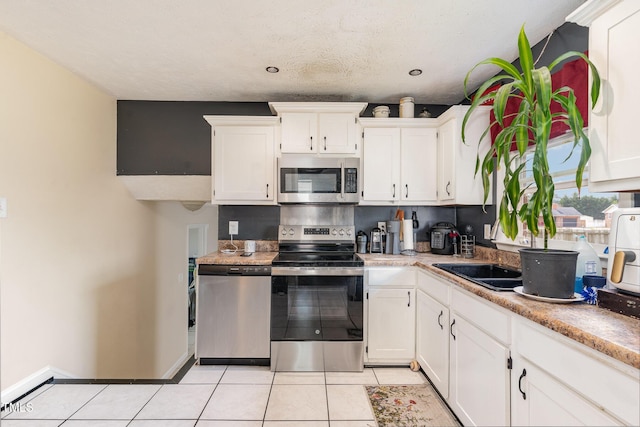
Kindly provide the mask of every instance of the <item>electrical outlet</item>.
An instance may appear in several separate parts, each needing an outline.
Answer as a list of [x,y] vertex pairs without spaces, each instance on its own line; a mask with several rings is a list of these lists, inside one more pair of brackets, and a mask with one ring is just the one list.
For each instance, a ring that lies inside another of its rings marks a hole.
[[7,198],[5,197],[0,197],[0,218],[6,218],[7,216]]
[[487,240],[491,239],[491,224],[484,224],[484,239],[488,239]]
[[383,233],[386,233],[386,221],[381,221],[377,222],[377,225]]
[[237,221],[229,221],[229,234],[232,235],[238,235],[239,222]]

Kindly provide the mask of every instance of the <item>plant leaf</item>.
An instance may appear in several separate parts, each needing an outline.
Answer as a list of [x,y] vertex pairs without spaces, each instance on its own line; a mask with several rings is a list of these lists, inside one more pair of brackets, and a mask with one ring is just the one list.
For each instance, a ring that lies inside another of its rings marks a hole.
[[524,30],[524,24],[521,28],[518,38],[518,47],[520,63],[522,70],[522,74],[525,85],[529,90],[524,92],[527,93],[527,91],[529,95],[534,92],[530,89],[533,87],[532,75],[533,63],[533,57],[530,45],[528,39]]

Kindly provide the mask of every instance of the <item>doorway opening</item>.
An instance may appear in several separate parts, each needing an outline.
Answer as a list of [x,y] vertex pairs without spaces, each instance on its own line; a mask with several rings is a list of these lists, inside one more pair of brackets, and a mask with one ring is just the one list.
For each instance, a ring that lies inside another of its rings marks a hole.
[[187,290],[188,294],[188,317],[187,321],[188,331],[188,355],[191,356],[195,353],[195,330],[196,288],[196,259],[207,254],[207,242],[208,224],[190,224],[187,229],[188,237],[188,286]]

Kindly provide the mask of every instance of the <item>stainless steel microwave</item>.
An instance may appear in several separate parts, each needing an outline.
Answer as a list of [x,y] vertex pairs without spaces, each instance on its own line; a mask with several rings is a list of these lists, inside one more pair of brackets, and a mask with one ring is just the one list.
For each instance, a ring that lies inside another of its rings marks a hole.
[[355,204],[359,202],[358,186],[360,158],[335,158],[300,156],[283,156],[278,159],[278,203],[301,203],[318,204],[322,203]]

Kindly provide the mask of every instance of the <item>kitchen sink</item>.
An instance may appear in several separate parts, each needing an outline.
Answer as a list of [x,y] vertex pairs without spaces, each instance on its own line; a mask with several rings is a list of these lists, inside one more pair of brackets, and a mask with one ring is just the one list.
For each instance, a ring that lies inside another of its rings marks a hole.
[[522,286],[521,272],[517,270],[494,264],[447,263],[438,263],[433,266],[458,276],[495,291],[512,291],[514,287]]

